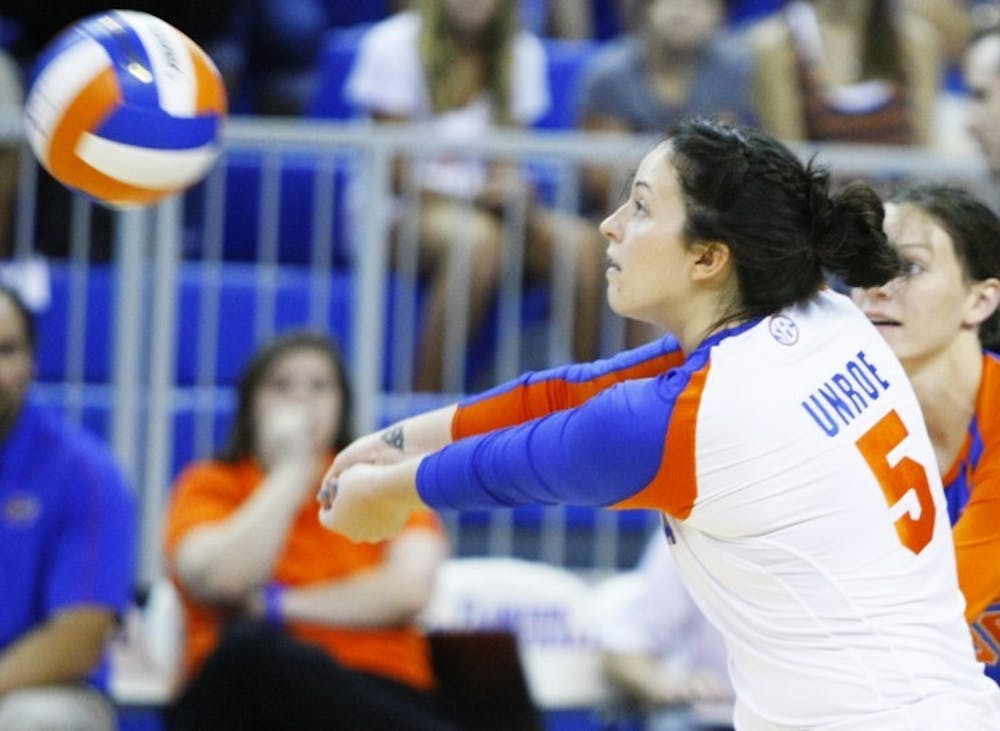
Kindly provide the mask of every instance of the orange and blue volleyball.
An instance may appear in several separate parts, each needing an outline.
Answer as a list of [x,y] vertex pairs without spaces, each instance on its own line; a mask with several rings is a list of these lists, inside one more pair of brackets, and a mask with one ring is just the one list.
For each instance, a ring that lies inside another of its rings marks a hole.
[[183,190],[201,180],[213,166],[220,151],[221,132],[227,109],[225,85],[213,61],[196,43],[165,21],[144,12],[116,10],[84,18],[63,31],[42,51],[34,70],[24,112],[27,139],[39,162],[55,178],[68,187],[112,207],[146,205]]

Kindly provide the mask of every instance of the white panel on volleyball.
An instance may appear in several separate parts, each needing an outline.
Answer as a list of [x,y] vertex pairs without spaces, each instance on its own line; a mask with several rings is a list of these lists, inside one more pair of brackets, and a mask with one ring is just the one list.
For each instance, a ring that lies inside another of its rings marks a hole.
[[200,179],[214,163],[218,153],[215,143],[194,149],[172,149],[162,150],[125,144],[86,132],[80,136],[76,151],[77,156],[99,171],[117,180],[140,188],[156,190],[173,190],[185,187]]
[[166,23],[148,14],[131,11],[118,11],[138,35],[149,57],[154,79],[165,79],[171,82],[157,86],[160,105],[168,112],[177,117],[190,117],[195,115],[197,95],[194,68],[189,49],[177,31]]
[[44,150],[47,157],[52,135],[65,110],[76,98],[80,91],[100,73],[111,65],[111,59],[101,45],[92,39],[83,37],[73,45],[71,53],[63,52],[53,59],[45,68],[33,86],[35,92],[30,99],[25,113],[27,135],[35,149]]

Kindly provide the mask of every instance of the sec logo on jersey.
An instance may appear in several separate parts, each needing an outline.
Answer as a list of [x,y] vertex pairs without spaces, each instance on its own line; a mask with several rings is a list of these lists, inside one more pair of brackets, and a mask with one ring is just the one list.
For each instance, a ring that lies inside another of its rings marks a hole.
[[799,334],[798,327],[794,321],[783,315],[779,315],[771,318],[769,324],[769,329],[771,334],[778,343],[788,346],[794,345],[798,340]]

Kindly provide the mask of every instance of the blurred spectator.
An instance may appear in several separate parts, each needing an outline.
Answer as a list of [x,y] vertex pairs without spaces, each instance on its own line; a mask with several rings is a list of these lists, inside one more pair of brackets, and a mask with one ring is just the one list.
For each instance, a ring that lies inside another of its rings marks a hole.
[[107,446],[39,407],[28,394],[35,364],[35,334],[32,316],[12,289],[0,288],[0,565],[0,731],[47,731],[64,728],[74,731],[109,731],[116,728],[114,709],[107,696],[107,642],[129,600],[133,580],[135,508],[131,489]]
[[[726,20],[729,27],[737,29],[745,25],[759,20],[780,10],[787,0],[723,0],[726,8]],[[639,29],[642,13],[642,7],[647,0],[617,0],[619,7],[619,14],[623,23],[623,29],[633,32]]]
[[937,32],[922,19],[891,0],[798,0],[788,3],[782,13],[757,24],[748,31],[755,58],[755,94],[763,128],[786,141],[842,142],[909,145],[931,144],[935,107],[942,76],[942,59]]
[[623,31],[628,5],[635,0],[519,0],[521,8],[520,15],[522,26],[532,34],[553,38],[585,40],[604,40],[614,37]]
[[399,538],[383,544],[357,544],[328,533],[318,524],[315,497],[321,477],[337,448],[349,442],[350,394],[341,356],[326,335],[290,332],[258,350],[239,380],[237,410],[228,445],[216,459],[191,465],[179,478],[168,513],[165,532],[167,565],[183,599],[187,632],[185,652],[186,687],[169,715],[171,728],[216,731],[266,729],[446,729],[450,726],[436,711],[428,644],[413,621],[430,597],[436,571],[448,552],[440,523],[429,513],[416,514]]
[[[685,0],[643,0],[639,4],[642,14],[635,33],[624,37],[602,50],[587,67],[582,78],[578,106],[579,125],[585,130],[662,134],[683,117],[692,115],[721,116],[740,123],[754,124],[757,116],[751,96],[751,59],[734,44],[724,40],[725,4],[722,0],[705,0],[695,3]],[[610,209],[611,201],[608,194],[617,195],[618,190],[612,190],[612,172],[605,167],[590,167],[585,172],[585,187],[590,207],[602,212]]]
[[[0,142],[0,258],[9,255],[12,249],[11,243],[13,223],[14,201],[18,177],[18,144],[5,145]],[[12,56],[0,48],[0,116],[9,115],[19,115],[23,107],[23,87],[19,70]]]
[[[428,135],[477,139],[496,126],[519,127],[530,124],[544,113],[549,103],[544,52],[538,38],[517,30],[516,0],[419,0],[416,12],[403,12],[375,25],[364,37],[346,88],[351,101],[380,122],[409,122],[424,125]],[[467,321],[467,332],[476,332],[494,298],[499,276],[504,215],[513,205],[524,204],[524,269],[529,278],[547,278],[552,272],[552,253],[560,235],[575,244],[576,301],[573,346],[575,358],[595,357],[604,283],[602,272],[603,242],[595,227],[583,219],[542,207],[516,166],[498,161],[489,166],[475,160],[450,158],[420,160],[411,169],[420,192],[419,239],[422,272],[431,282],[425,314],[416,382],[417,390],[460,389],[461,384],[444,384],[445,331],[452,318]],[[456,286],[468,289],[468,312],[460,317],[448,316],[449,289]],[[401,168],[396,184],[402,189],[407,178]]]
[[[984,29],[973,38],[965,58],[965,81],[969,96],[967,111],[967,128],[978,144],[993,177],[1000,182],[1000,25],[995,25]],[[993,204],[1000,203],[994,199]]]
[[927,24],[937,32],[941,45],[942,56],[947,64],[959,65],[972,31],[972,15],[969,0],[901,0],[904,8],[925,20]]
[[[732,715],[733,691],[729,681],[727,655],[722,637],[695,605],[678,574],[665,537],[658,531],[651,537],[636,569],[613,578],[599,588],[598,618],[602,663],[606,676],[626,699],[638,705],[649,717],[664,716],[664,726],[672,719],[677,730],[677,716],[664,710],[670,707],[687,707],[687,728],[728,726]],[[660,728],[654,720],[650,728]]]

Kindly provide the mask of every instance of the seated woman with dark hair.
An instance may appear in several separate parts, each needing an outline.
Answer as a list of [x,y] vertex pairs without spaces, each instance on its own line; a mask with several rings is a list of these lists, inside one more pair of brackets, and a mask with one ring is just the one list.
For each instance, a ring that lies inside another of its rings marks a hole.
[[415,515],[397,539],[376,545],[359,544],[327,534],[316,521],[313,498],[328,460],[349,440],[350,396],[344,365],[334,344],[324,335],[293,332],[263,346],[248,365],[239,382],[237,412],[228,445],[218,458],[192,465],[178,479],[165,525],[167,566],[183,598],[187,631],[185,651],[186,686],[170,714],[171,728],[224,730],[349,728],[438,730],[450,728],[436,706],[428,643],[413,621],[430,596],[436,571],[449,550],[440,525],[429,511]]

